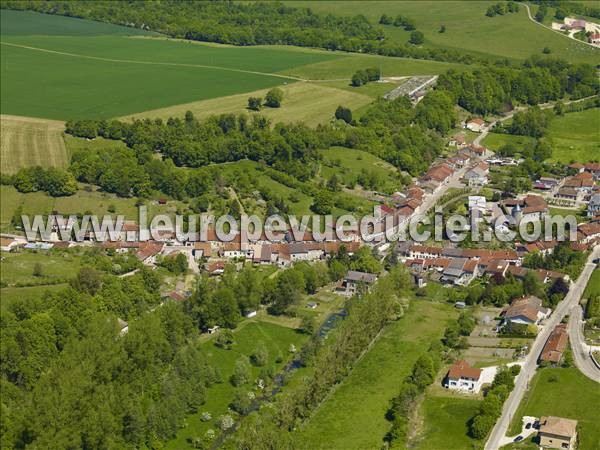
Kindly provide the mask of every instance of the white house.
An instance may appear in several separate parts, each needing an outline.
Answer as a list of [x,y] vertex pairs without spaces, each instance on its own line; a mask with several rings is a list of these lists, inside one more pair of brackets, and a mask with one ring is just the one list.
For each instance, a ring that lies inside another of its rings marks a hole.
[[459,360],[451,366],[444,380],[443,385],[445,388],[459,391],[477,393],[481,387],[482,382],[481,377],[482,370],[477,368],[472,367],[464,360]]
[[466,128],[470,130],[471,131],[479,133],[482,132],[485,127],[485,122],[483,119],[479,118],[474,118],[472,119],[466,123]]

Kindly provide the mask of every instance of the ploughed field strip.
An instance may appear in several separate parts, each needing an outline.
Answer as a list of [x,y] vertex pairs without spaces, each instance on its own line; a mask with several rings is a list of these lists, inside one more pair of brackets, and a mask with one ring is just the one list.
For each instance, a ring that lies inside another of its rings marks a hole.
[[0,117],[1,127],[1,142],[0,149],[2,173],[13,173],[22,168],[36,165],[66,168],[69,162],[69,155],[63,138],[64,122],[15,116],[3,115]]

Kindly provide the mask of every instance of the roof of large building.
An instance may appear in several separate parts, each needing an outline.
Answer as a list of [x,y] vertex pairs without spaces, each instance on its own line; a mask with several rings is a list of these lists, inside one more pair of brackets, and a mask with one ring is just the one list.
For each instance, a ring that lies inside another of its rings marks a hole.
[[578,422],[575,420],[569,419],[553,416],[542,416],[540,419],[540,427],[539,432],[544,433],[571,438],[576,434],[576,429]]

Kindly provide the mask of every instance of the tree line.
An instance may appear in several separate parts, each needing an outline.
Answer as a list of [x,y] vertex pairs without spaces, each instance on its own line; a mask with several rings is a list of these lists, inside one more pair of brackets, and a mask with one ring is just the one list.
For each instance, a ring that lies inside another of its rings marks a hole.
[[[154,31],[176,38],[244,46],[255,45],[291,45],[353,52],[370,53],[388,56],[460,62],[470,64],[476,61],[487,61],[486,58],[447,49],[414,47],[414,45],[394,43],[391,39],[387,39],[382,28],[374,26],[363,15],[347,16],[317,13],[309,8],[290,7],[280,2],[235,3],[227,1],[183,3],[173,0],[158,3],[146,1],[136,3],[104,1],[89,2],[78,0],[68,2],[56,1],[39,1],[11,0],[2,3],[2,8],[21,10],[33,10],[38,12],[90,19]],[[398,15],[393,23],[414,31],[414,22],[410,19]]]
[[535,56],[528,59],[521,68],[493,66],[460,73],[452,69],[438,78],[437,89],[449,91],[458,105],[475,114],[501,113],[512,109],[517,104],[534,105],[564,98],[579,99],[600,93],[600,82],[596,76],[594,67],[588,64],[570,64],[557,58],[543,58]]
[[404,267],[396,266],[385,276],[381,278],[371,292],[348,304],[346,317],[327,336],[327,340],[315,334],[300,352],[300,363],[310,369],[299,383],[291,386],[275,398],[271,408],[263,408],[250,414],[231,438],[230,443],[237,448],[275,448],[282,449],[293,448],[290,432],[304,420],[308,419],[314,410],[325,398],[332,388],[348,375],[356,361],[389,321],[399,319],[403,314],[403,297],[411,288],[412,282]]

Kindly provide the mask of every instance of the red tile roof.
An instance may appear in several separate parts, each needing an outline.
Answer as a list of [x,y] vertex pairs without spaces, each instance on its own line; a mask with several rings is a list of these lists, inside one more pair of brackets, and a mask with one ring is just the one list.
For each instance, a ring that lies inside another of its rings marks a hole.
[[482,370],[477,368],[471,367],[466,360],[459,360],[452,365],[449,370],[447,377],[450,379],[468,378],[476,380],[479,380]]

